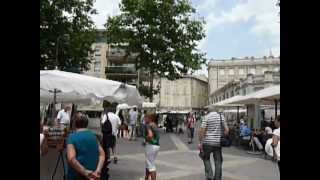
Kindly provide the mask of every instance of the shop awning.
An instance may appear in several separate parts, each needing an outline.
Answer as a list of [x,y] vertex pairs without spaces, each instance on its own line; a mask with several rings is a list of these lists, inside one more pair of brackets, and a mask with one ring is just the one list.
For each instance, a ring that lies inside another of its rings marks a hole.
[[233,104],[253,104],[258,102],[261,104],[273,104],[274,102],[274,100],[280,100],[280,85],[275,85],[277,86],[272,86],[258,91],[241,97],[237,99],[232,100],[228,103]]

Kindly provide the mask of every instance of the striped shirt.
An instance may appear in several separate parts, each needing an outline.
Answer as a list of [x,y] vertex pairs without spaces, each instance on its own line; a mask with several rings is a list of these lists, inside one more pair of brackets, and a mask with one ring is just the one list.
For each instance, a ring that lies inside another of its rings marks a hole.
[[[203,144],[216,146],[220,146],[222,131],[220,116],[220,114],[216,112],[211,112],[205,116],[201,124],[201,128],[206,128],[206,132],[204,136],[203,143]],[[225,120],[223,115],[221,115],[222,123],[224,124]]]

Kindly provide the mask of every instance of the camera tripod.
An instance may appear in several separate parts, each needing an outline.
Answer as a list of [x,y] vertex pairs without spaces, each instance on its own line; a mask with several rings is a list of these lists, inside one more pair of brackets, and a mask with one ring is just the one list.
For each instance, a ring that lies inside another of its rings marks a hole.
[[54,176],[56,175],[56,172],[60,162],[60,158],[62,162],[63,172],[63,180],[66,180],[66,176],[64,175],[66,175],[65,171],[65,167],[63,155],[63,150],[60,150],[59,153],[55,168],[51,179],[54,180]]
[[54,180],[54,176],[56,175],[56,172],[60,162],[60,160],[62,161],[63,173],[63,180],[66,180],[66,175],[65,168],[64,157],[63,153],[65,146],[65,138],[63,135],[62,137],[61,141],[62,140],[60,145],[58,144],[57,146],[59,153],[55,168],[53,173],[52,178],[51,180]]

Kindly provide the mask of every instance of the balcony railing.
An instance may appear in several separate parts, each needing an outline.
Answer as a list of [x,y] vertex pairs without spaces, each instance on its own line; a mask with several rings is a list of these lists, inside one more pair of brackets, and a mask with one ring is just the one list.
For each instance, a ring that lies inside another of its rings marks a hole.
[[109,74],[121,74],[136,75],[137,73],[136,68],[134,67],[118,66],[110,66],[106,67],[106,73]]

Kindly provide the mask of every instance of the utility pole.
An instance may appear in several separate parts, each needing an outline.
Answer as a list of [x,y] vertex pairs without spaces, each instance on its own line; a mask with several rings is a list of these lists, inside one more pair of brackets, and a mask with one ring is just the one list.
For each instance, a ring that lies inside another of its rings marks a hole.
[[53,93],[53,102],[52,111],[52,115],[51,113],[52,117],[51,122],[54,122],[56,109],[56,99],[57,93],[60,93],[61,91],[55,88],[53,91],[51,89],[49,92]]

